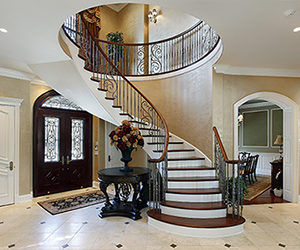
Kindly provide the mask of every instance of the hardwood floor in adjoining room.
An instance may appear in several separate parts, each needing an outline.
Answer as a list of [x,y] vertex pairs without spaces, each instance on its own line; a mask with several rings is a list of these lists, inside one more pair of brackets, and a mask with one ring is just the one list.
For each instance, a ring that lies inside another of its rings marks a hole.
[[264,204],[281,203],[290,203],[282,198],[276,197],[269,189],[257,197],[250,201],[248,201],[244,200],[244,205],[260,204]]

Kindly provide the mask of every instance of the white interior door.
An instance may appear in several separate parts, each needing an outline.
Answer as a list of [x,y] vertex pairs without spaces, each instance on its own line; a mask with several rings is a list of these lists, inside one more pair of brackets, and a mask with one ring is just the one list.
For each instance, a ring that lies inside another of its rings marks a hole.
[[115,129],[116,126],[108,122],[106,122],[106,153],[106,168],[118,167],[122,167],[124,163],[121,162],[120,159],[122,155],[121,154],[120,150],[118,150],[113,146],[110,145],[110,140],[109,135],[111,131]]
[[0,105],[0,206],[14,203],[14,161],[13,163],[14,157],[14,124],[14,106],[4,106]]

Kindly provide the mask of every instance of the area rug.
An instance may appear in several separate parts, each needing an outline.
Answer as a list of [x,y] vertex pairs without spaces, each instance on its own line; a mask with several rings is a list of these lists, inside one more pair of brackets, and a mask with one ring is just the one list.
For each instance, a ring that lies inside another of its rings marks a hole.
[[244,200],[249,201],[250,201],[258,196],[267,190],[271,187],[271,177],[259,176],[257,176],[257,182],[251,185],[248,185],[248,189],[249,193],[246,195]]
[[38,203],[40,206],[53,215],[81,208],[100,203],[105,201],[105,197],[103,193],[99,190],[95,191],[93,191],[79,194],[66,197],[58,198],[56,199],[39,202]]

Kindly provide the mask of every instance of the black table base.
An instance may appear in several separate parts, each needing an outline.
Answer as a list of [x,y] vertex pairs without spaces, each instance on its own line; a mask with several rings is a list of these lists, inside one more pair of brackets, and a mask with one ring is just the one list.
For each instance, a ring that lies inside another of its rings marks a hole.
[[[150,174],[150,170],[146,168],[142,168],[134,167],[132,172],[121,172],[119,168],[111,168],[98,171],[98,179],[100,182],[100,190],[105,194],[106,200],[104,206],[99,214],[99,217],[102,218],[110,216],[124,216],[132,219],[137,220],[142,218],[140,214],[140,209],[147,207],[147,202],[144,198],[142,189],[146,187]],[[115,196],[112,202],[109,201],[109,197],[107,193],[107,188],[110,184],[114,184],[115,188]],[[132,201],[128,201],[129,197],[133,189]]]

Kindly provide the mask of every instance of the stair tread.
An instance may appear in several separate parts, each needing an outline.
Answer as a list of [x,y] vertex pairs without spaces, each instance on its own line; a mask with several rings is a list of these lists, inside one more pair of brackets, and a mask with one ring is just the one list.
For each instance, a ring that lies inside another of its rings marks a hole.
[[168,158],[168,161],[180,161],[185,160],[183,161],[188,160],[205,160],[205,158],[203,157],[188,157],[184,158]]
[[190,177],[170,177],[169,176],[168,181],[180,181],[178,182],[183,181],[217,181],[220,179],[215,176],[194,176]]
[[[163,142],[147,142],[147,144],[151,145],[162,144],[166,144]],[[171,143],[171,145],[176,144],[183,144],[183,142],[169,142],[169,146]]]
[[167,193],[187,194],[217,194],[221,193],[221,190],[218,188],[188,188],[182,189],[184,188],[168,188]]
[[[194,149],[174,149],[172,150],[168,150],[168,153],[173,152],[193,152],[196,150]],[[152,150],[155,152],[163,152],[163,150]]]
[[170,201],[166,201],[161,203],[162,206],[166,206],[170,207],[183,209],[198,210],[207,210],[222,209],[226,209],[226,205],[221,201],[217,202],[182,202]]
[[229,227],[243,224],[246,220],[242,217],[241,216],[239,221],[236,215],[234,219],[232,219],[232,215],[228,214],[227,217],[217,218],[206,218],[208,219],[190,218],[180,217],[158,213],[157,213],[153,215],[152,210],[151,210],[147,212],[148,216],[160,221],[171,224],[185,227],[200,228],[218,228]]
[[169,168],[168,167],[168,171],[178,171],[193,170],[215,170],[215,168],[204,166],[206,165],[201,165],[198,167],[179,167],[173,168],[175,167]]

